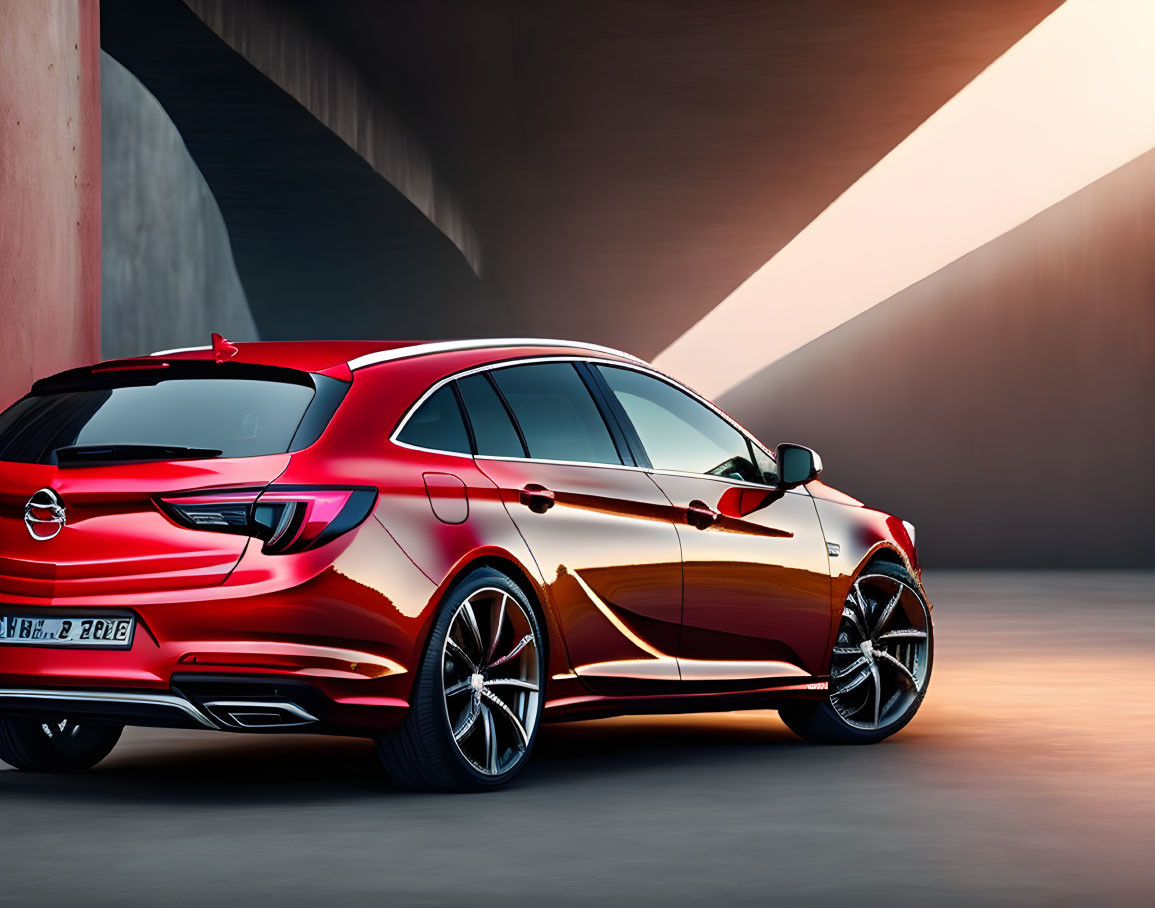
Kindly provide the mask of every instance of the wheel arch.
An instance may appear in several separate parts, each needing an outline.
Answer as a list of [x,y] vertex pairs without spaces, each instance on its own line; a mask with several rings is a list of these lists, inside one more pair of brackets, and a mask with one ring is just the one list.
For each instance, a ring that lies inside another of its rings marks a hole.
[[880,543],[863,561],[854,575],[856,577],[866,571],[875,564],[884,563],[892,564],[903,568],[915,576],[914,572],[909,562],[899,550],[884,543]]
[[[874,565],[889,564],[899,567],[906,571],[914,581],[920,594],[927,603],[928,608],[933,608],[925,592],[922,582],[921,573],[917,571],[907,555],[896,543],[888,539],[878,539],[861,554],[852,569],[831,573],[831,622],[829,632],[828,649],[833,647],[837,632],[844,600],[855,582]],[[829,665],[824,665],[824,670],[828,670]]]
[[480,568],[490,568],[506,576],[523,592],[545,630],[544,638],[546,669],[552,671],[551,661],[555,654],[569,663],[560,629],[548,605],[545,593],[533,579],[530,573],[518,561],[508,554],[489,551],[472,554],[455,566],[441,586],[438,594],[438,603],[442,602],[469,573]]
[[891,564],[904,570],[914,582],[919,592],[927,602],[928,608],[932,608],[923,586],[921,572],[912,562],[908,556],[898,545],[884,540],[876,543],[861,559],[855,570],[850,573],[848,578],[847,589],[863,574],[867,572],[872,566],[880,564]]

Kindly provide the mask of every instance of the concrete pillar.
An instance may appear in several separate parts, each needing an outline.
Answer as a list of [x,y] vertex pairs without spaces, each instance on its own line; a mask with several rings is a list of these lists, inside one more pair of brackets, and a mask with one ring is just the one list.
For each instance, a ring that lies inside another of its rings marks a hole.
[[6,406],[24,393],[35,378],[99,358],[100,346],[99,312],[101,232],[100,183],[99,9],[97,0],[0,0],[0,406]]

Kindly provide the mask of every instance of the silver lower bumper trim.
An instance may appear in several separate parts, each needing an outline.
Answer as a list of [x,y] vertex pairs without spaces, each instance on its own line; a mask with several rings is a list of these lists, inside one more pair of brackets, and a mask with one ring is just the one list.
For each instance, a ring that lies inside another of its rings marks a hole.
[[55,700],[74,703],[109,704],[123,704],[161,707],[175,709],[207,728],[219,731],[220,726],[202,712],[188,700],[173,694],[154,692],[100,692],[65,689],[0,689],[0,700]]

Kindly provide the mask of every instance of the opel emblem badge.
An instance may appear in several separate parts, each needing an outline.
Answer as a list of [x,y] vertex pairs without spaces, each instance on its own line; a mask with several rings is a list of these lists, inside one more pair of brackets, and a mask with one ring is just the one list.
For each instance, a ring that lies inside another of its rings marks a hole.
[[29,533],[34,540],[47,541],[56,537],[62,530],[66,522],[66,514],[64,504],[58,493],[50,488],[42,488],[32,495],[24,509],[24,521]]

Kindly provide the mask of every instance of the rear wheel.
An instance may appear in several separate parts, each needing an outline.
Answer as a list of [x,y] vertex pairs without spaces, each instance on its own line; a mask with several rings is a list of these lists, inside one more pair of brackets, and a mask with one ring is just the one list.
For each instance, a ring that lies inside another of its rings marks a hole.
[[412,692],[409,713],[401,726],[378,737],[378,750],[387,769],[399,787],[424,790],[478,790],[502,786],[518,774],[527,762],[541,717],[544,656],[540,626],[533,609],[522,590],[502,573],[486,568],[471,572],[447,597],[441,607]]
[[119,740],[123,727],[62,718],[43,719],[8,718],[0,720],[0,759],[19,770],[39,772],[74,773],[87,771],[106,757]]
[[805,739],[823,743],[875,743],[895,733],[911,720],[924,699],[930,677],[933,655],[933,637],[929,608],[918,585],[905,569],[887,562],[869,567],[855,580],[844,604],[841,621],[832,656],[828,698],[820,702],[797,703],[780,709],[780,717],[794,732]]

